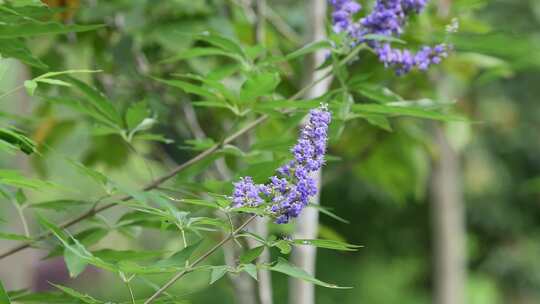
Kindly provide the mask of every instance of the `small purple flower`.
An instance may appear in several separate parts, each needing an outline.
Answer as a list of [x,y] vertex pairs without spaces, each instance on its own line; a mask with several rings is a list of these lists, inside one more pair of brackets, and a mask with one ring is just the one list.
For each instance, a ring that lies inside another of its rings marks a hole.
[[346,32],[353,41],[352,45],[364,42],[374,49],[380,61],[388,68],[393,68],[399,76],[407,73],[416,68],[420,70],[427,70],[431,65],[440,63],[442,59],[448,56],[448,46],[442,44],[434,47],[430,47],[426,46],[416,53],[406,49],[403,50],[392,48],[390,44],[369,38],[368,35],[376,35],[390,37],[400,37],[404,31],[408,16],[421,13],[427,4],[428,0],[376,0],[373,10],[363,18],[355,22],[352,16],[362,8],[353,0],[329,0],[330,4],[334,7],[333,19],[334,31],[338,33],[342,32]]
[[255,185],[251,177],[247,176],[248,177],[242,177],[239,182],[234,183],[234,189],[233,193],[232,200],[233,207],[244,207],[242,206],[251,207],[255,207],[263,203],[264,201],[260,196],[262,188],[261,185]]
[[[266,202],[270,205],[266,208],[275,218],[276,223],[281,224],[289,222],[291,218],[296,218],[309,203],[309,199],[317,193],[318,187],[315,180],[311,177],[312,173],[320,169],[324,163],[324,156],[326,152],[327,134],[328,126],[331,120],[331,115],[325,106],[310,111],[308,123],[301,129],[297,144],[291,149],[294,159],[276,170],[278,175],[270,177],[270,182],[264,185],[255,185],[250,177],[245,177],[235,184],[233,194],[231,198],[233,207],[252,206],[258,206]],[[265,199],[261,198],[264,194]]]

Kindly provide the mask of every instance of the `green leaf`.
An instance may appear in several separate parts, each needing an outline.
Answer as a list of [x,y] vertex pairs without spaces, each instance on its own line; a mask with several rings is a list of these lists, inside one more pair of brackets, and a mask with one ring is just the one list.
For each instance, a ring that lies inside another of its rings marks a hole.
[[241,58],[246,58],[246,54],[242,48],[238,43],[231,39],[227,37],[218,34],[207,32],[203,33],[195,36],[196,39],[204,41],[212,45],[237,55]]
[[315,278],[303,270],[295,266],[289,264],[285,259],[279,258],[277,263],[273,266],[268,269],[273,271],[282,273],[295,278],[299,279],[321,286],[329,288],[347,289],[352,287],[340,287],[334,284],[330,284],[319,280]]
[[120,115],[116,109],[113,105],[101,92],[94,88],[77,79],[70,76],[65,76],[67,81],[78,88],[86,97],[86,101],[94,107],[96,111],[115,126],[122,126],[122,121]]
[[19,148],[22,152],[29,155],[35,152],[36,144],[29,138],[20,132],[16,130],[12,129],[0,128],[0,141],[4,141]]
[[[73,298],[63,293],[62,294],[55,292],[41,292],[37,293],[32,293],[26,294],[28,293],[17,295],[10,295],[11,298],[18,303],[22,303],[27,304],[31,303],[40,304],[48,303],[53,304],[73,304],[74,302]],[[80,303],[78,300],[76,303]]]
[[61,229],[57,226],[38,214],[37,218],[39,223],[44,227],[51,231],[54,236],[58,239],[66,250],[70,250],[74,254],[87,263],[105,269],[109,271],[117,271],[117,267],[115,265],[105,262],[99,258],[95,257],[87,250],[83,244],[73,237],[69,236]]
[[426,110],[421,108],[413,107],[390,106],[386,105],[374,104],[353,104],[352,107],[353,112],[360,115],[365,114],[378,114],[390,116],[407,116],[419,118],[436,120],[447,121],[463,121],[467,120],[462,116],[460,115],[450,114],[444,114],[439,112]]
[[160,267],[173,266],[181,267],[185,266],[186,263],[194,252],[202,242],[202,239],[197,242],[177,252],[170,257],[166,259],[158,261],[155,265]]
[[244,252],[240,257],[240,262],[244,264],[248,264],[250,263],[259,257],[263,252],[265,248],[265,246],[257,246],[259,247],[252,248]]
[[321,248],[338,250],[345,251],[356,251],[363,246],[354,245],[334,240],[312,239],[296,239],[292,242],[297,245],[304,245],[313,246]]
[[123,250],[104,249],[92,252],[93,255],[108,262],[117,262],[131,260],[129,261],[144,260],[155,258],[160,256],[164,253],[160,251],[143,251]]
[[28,237],[23,235],[15,234],[4,233],[0,232],[0,239],[12,240],[17,241],[32,241],[32,239]]
[[62,86],[69,87],[73,86],[71,84],[61,80],[48,78],[45,78],[41,79],[37,79],[34,81],[39,82],[46,83],[48,84]]
[[178,200],[183,203],[190,204],[194,205],[207,207],[215,209],[219,209],[220,206],[216,203],[214,202],[210,202],[206,200],[198,199],[180,199],[182,200]]
[[384,116],[382,115],[377,115],[374,114],[370,115],[364,115],[364,117],[367,121],[368,123],[372,125],[380,128],[389,132],[392,132],[392,127],[389,120]]
[[131,105],[126,112],[125,119],[127,128],[130,130],[134,129],[138,126],[143,122],[145,118],[151,117],[151,112],[146,103],[144,102],[138,102]]
[[181,89],[187,93],[202,96],[211,99],[216,99],[216,96],[211,92],[199,86],[194,85],[188,82],[180,80],[167,80],[156,78],[152,78],[154,79],[165,84]]
[[394,92],[389,89],[385,87],[368,83],[362,82],[360,83],[355,83],[350,85],[355,91],[368,98],[372,100],[377,102],[384,103],[399,101],[403,100],[403,98]]
[[[32,80],[41,81],[45,79],[49,79],[53,77],[64,75],[74,74],[81,73],[85,74],[88,73],[97,73],[102,72],[101,70],[97,70],[79,69],[70,69],[72,70],[54,71],[48,72],[38,76]],[[66,86],[70,86],[70,84],[64,82]]]
[[18,189],[16,193],[15,194],[15,198],[16,202],[20,205],[22,205],[27,201],[27,197],[26,196],[22,190],[23,189]]
[[225,265],[221,265],[223,266],[218,266],[212,267],[210,279],[210,285],[214,283],[223,277],[227,272],[229,267]]
[[88,167],[81,163],[77,161],[72,159],[68,159],[68,162],[78,169],[78,171],[87,176],[93,180],[97,183],[102,186],[106,186],[107,185],[109,181],[108,177],[103,174],[100,172]]
[[28,95],[33,96],[38,85],[36,81],[32,80],[27,80],[25,81],[24,82],[24,86],[28,94]]
[[257,281],[258,279],[257,267],[253,264],[245,264],[247,265],[243,265],[243,271],[244,271],[254,279]]
[[49,67],[40,60],[32,55],[32,54],[22,39],[12,38],[14,39],[0,39],[0,55],[4,58],[13,58],[17,59],[26,64],[40,69],[46,69]]
[[343,223],[349,224],[350,223],[348,220],[344,219],[341,217],[330,211],[329,209],[319,205],[320,204],[309,204],[309,206],[317,209],[322,213],[334,219]]
[[282,254],[288,254],[290,253],[292,249],[290,244],[286,241],[284,240],[279,240],[272,245],[278,248]]
[[85,260],[81,258],[72,251],[65,247],[64,252],[64,259],[69,272],[71,278],[75,278],[76,277],[85,270],[85,269],[88,264]]
[[10,304],[11,302],[8,296],[6,291],[3,286],[2,282],[0,280],[0,303],[3,304]]
[[59,289],[66,294],[83,302],[83,303],[92,304],[100,304],[105,302],[103,302],[98,300],[86,294],[83,294],[73,289],[60,285],[58,285],[53,283],[49,283],[53,286]]
[[254,102],[256,98],[270,94],[273,92],[280,82],[280,78],[278,73],[268,72],[257,72],[255,73],[251,73],[247,75],[247,79],[242,86],[240,94],[240,101],[244,103],[249,102]]
[[90,202],[84,201],[64,199],[60,200],[55,200],[32,204],[31,204],[27,206],[31,208],[44,209],[49,209],[57,211],[69,211],[69,208],[78,207],[91,204]]
[[323,41],[318,41],[310,43],[295,51],[287,55],[286,55],[285,59],[287,60],[291,60],[304,55],[315,52],[321,49],[327,49],[332,48],[332,45],[330,41],[326,40],[321,40]]
[[221,49],[217,48],[213,48],[209,47],[203,48],[194,47],[183,51],[176,55],[170,58],[164,60],[160,63],[169,63],[198,57],[209,56],[223,56],[242,60],[242,58]]
[[102,27],[105,25],[64,25],[59,23],[53,22],[45,22],[41,23],[31,22],[26,23],[18,24],[4,24],[0,29],[0,39],[10,38],[29,37],[41,35],[56,34],[68,33],[73,32],[81,32],[94,30]]
[[45,188],[49,188],[55,185],[52,183],[36,179],[28,178],[21,175],[18,171],[10,170],[4,170],[0,169],[0,184],[3,184],[11,186],[30,189],[35,190],[42,190]]

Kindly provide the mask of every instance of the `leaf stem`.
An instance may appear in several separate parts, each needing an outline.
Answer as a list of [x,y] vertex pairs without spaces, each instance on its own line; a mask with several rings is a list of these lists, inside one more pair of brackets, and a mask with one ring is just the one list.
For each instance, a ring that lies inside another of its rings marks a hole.
[[187,274],[193,271],[194,267],[204,261],[221,247],[233,238],[249,224],[253,220],[257,217],[257,215],[253,215],[242,224],[235,230],[231,232],[228,236],[224,238],[218,243],[213,247],[200,256],[187,268],[178,273],[174,276],[168,281],[148,299],[143,304],[147,304],[151,303],[171,286],[178,280]]

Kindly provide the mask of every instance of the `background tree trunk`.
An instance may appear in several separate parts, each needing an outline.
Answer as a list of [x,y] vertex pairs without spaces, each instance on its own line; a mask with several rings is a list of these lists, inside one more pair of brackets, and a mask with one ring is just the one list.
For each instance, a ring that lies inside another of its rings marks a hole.
[[464,216],[464,205],[460,180],[460,162],[458,153],[450,146],[448,139],[441,125],[434,128],[436,142],[439,150],[439,157],[434,163],[432,182],[432,211],[435,276],[435,304],[465,304],[466,260],[464,246],[466,236]]
[[[464,304],[466,295],[466,259],[465,248],[466,234],[463,193],[461,181],[461,164],[459,152],[453,149],[445,132],[443,125],[439,124],[433,128],[435,140],[438,150],[438,154],[433,163],[432,190],[432,213],[434,260],[434,304]],[[444,76],[440,75],[437,79],[438,89],[438,97],[442,100],[453,100],[451,84]],[[439,0],[438,14],[442,17],[447,17],[450,10],[451,0]]]
[[[305,2],[306,4],[307,28],[309,29],[308,38],[309,42],[325,39],[325,25],[327,4],[327,0],[309,0]],[[296,222],[295,238],[312,239],[317,237],[318,231],[318,210],[314,208],[306,208]],[[294,304],[311,304],[315,303],[315,292],[313,284],[294,279],[290,279],[289,288],[289,303]],[[291,255],[291,262],[311,274],[315,275],[316,255],[316,247],[308,246],[295,247]],[[310,82],[319,78],[326,73],[326,70],[318,71],[314,70],[324,61],[325,55],[324,51],[317,51],[310,56],[307,66],[305,82]],[[306,98],[312,98],[320,96],[326,93],[331,82],[330,77],[319,83],[306,93]],[[321,171],[320,170],[314,175],[320,190],[321,180]],[[319,194],[312,199],[311,203],[315,204],[319,204]]]

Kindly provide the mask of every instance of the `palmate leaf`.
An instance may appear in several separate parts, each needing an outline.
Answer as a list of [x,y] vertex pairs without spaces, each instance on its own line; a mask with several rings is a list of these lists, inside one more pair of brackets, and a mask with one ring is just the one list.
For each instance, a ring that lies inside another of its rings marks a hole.
[[272,271],[279,272],[295,278],[303,280],[323,287],[341,289],[348,289],[352,287],[341,287],[337,285],[324,282],[317,279],[312,276],[303,270],[297,267],[290,264],[284,258],[279,258],[276,264],[268,268]]

